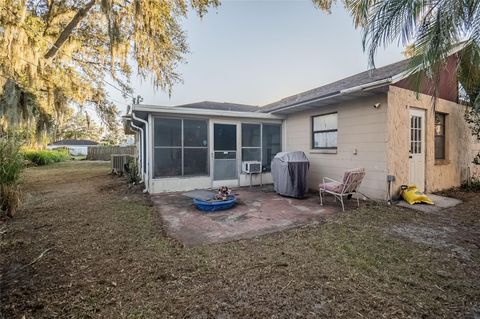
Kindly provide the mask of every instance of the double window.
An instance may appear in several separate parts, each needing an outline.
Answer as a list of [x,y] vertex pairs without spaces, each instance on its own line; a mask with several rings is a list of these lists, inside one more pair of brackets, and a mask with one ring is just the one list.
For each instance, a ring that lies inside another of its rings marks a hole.
[[338,132],[337,125],[337,113],[326,114],[312,117],[312,149],[337,149],[337,136]]
[[442,160],[446,159],[446,141],[445,132],[446,124],[445,126],[446,120],[446,114],[436,112],[435,115],[435,159],[438,160]]
[[258,124],[242,123],[242,161],[260,161],[262,164],[262,170],[266,172],[271,171],[271,161],[276,154],[281,151],[281,125],[277,124]]
[[186,119],[160,118],[154,118],[154,159],[153,168],[155,177],[187,176],[208,175],[208,123],[206,120]]

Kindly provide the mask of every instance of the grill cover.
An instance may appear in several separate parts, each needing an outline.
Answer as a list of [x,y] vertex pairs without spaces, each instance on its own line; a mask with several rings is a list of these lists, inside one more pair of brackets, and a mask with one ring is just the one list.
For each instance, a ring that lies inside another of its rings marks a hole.
[[304,152],[300,151],[294,152],[281,152],[276,155],[272,161],[271,169],[274,186],[275,191],[279,194],[290,197],[303,198],[308,190],[308,182],[307,177],[309,166],[309,161]]

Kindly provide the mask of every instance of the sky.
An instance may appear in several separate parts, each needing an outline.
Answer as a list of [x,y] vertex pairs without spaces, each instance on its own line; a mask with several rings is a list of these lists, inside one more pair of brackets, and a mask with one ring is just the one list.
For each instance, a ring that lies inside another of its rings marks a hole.
[[[150,81],[137,78],[132,80],[135,95],[142,95],[144,104],[163,105],[175,105],[203,101],[230,102],[262,106],[290,95],[302,92],[366,70],[368,66],[367,54],[363,52],[361,40],[361,31],[354,28],[352,20],[341,5],[334,6],[331,15],[317,9],[310,0],[282,1],[268,1],[223,0],[219,8],[211,10],[201,19],[193,12],[182,23],[191,52],[185,56],[187,63],[179,66],[178,70],[184,82],[175,85],[171,96],[160,90],[154,89]],[[391,44],[387,49],[379,50],[376,59],[376,65],[381,66],[398,61],[403,58],[400,47]],[[109,95],[117,101],[127,101],[119,105],[120,112],[125,113],[125,104],[131,102],[122,98],[120,93],[111,88]]]

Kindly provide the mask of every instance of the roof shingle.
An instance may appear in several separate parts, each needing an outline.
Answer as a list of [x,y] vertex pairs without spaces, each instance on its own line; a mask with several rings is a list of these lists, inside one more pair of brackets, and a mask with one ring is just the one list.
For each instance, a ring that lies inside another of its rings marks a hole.
[[261,111],[266,113],[297,103],[299,103],[326,96],[332,95],[341,91],[347,89],[381,80],[390,78],[394,76],[402,73],[408,69],[409,60],[404,60],[382,67],[376,69],[365,71],[329,84],[307,91],[287,97],[278,101],[266,105],[261,107]]
[[234,103],[222,102],[202,101],[204,102],[199,102],[187,104],[180,105],[177,107],[193,108],[198,109],[221,110],[225,111],[248,112],[254,112],[259,110],[260,108],[257,106],[241,104]]

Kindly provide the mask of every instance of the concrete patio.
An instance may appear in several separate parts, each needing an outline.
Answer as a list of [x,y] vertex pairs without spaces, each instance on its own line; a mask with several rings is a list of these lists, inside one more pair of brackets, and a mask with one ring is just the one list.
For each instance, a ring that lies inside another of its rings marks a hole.
[[[320,206],[317,194],[312,194],[306,198],[302,199],[283,197],[275,193],[272,188],[267,186],[263,188],[237,188],[232,192],[238,197],[238,204],[232,209],[220,212],[206,213],[200,211],[192,204],[192,200],[179,193],[153,195],[152,200],[163,221],[167,234],[188,246],[222,242],[240,239],[250,238],[322,221],[329,216],[341,211],[340,203],[334,203],[333,197],[327,197],[325,206]],[[345,201],[347,209],[356,209],[356,200]]]

